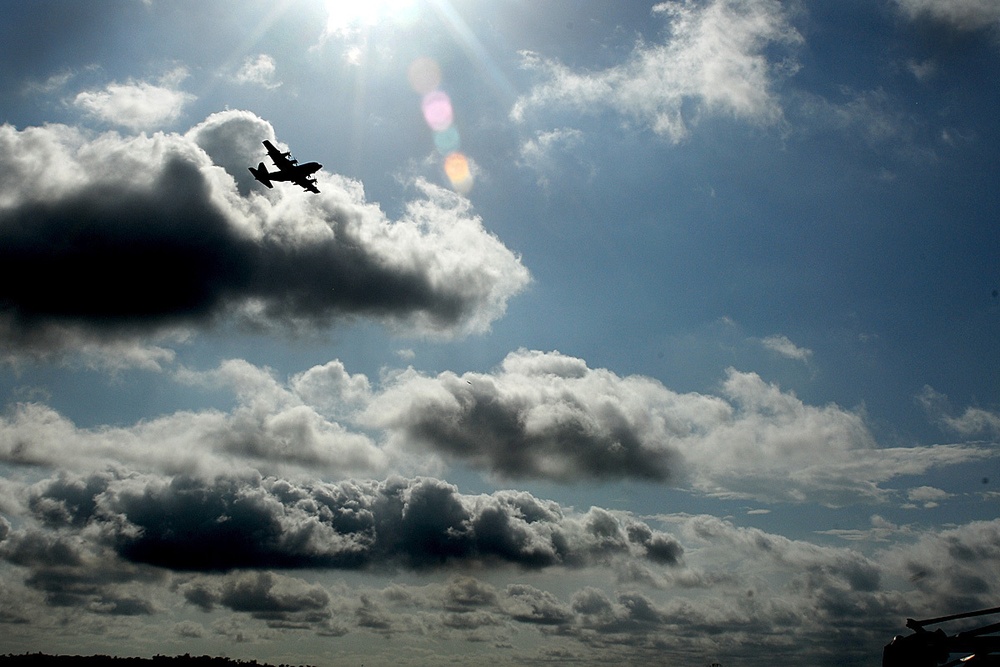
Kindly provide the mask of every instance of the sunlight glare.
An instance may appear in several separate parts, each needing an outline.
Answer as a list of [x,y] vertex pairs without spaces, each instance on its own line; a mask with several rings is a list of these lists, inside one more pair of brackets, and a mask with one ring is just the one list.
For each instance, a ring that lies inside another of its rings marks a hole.
[[408,16],[415,8],[417,0],[370,0],[359,2],[348,0],[325,0],[324,4],[327,12],[327,19],[325,29],[326,35],[348,35],[363,29],[372,27],[388,19],[398,20],[399,18]]

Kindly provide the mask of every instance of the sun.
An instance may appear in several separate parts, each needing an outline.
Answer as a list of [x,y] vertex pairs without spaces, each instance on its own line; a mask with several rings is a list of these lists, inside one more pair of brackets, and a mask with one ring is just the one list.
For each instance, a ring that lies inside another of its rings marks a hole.
[[397,21],[411,15],[416,8],[417,0],[323,0],[328,15],[324,32],[328,35],[345,35],[369,28],[387,20]]

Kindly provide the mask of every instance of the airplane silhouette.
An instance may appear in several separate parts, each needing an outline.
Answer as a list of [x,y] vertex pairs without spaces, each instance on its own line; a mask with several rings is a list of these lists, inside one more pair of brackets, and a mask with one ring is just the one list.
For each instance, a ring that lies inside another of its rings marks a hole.
[[319,193],[315,177],[309,177],[323,166],[316,162],[310,162],[299,165],[297,160],[291,158],[290,152],[280,152],[268,139],[262,142],[278,171],[268,172],[263,161],[259,163],[258,168],[248,167],[255,179],[269,188],[273,188],[272,181],[288,181],[300,186],[310,192]]

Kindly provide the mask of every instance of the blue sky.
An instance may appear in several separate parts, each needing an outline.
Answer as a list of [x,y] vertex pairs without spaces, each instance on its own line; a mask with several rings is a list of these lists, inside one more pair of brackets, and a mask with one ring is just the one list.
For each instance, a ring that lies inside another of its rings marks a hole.
[[[0,397],[0,651],[142,655],[188,653],[311,665],[548,664],[879,664],[882,648],[906,620],[997,606],[1000,401],[997,138],[1000,11],[991,0],[560,2],[458,0],[122,2],[41,2],[6,7],[0,27]],[[265,159],[264,138],[322,165],[316,196],[283,182],[266,191],[245,168]]]

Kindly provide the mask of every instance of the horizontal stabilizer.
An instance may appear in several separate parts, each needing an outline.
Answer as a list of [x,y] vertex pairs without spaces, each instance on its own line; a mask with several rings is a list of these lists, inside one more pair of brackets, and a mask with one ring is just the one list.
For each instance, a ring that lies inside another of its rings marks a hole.
[[260,162],[257,168],[249,167],[249,170],[256,180],[260,182],[269,188],[273,187],[270,179],[270,175],[263,162]]

